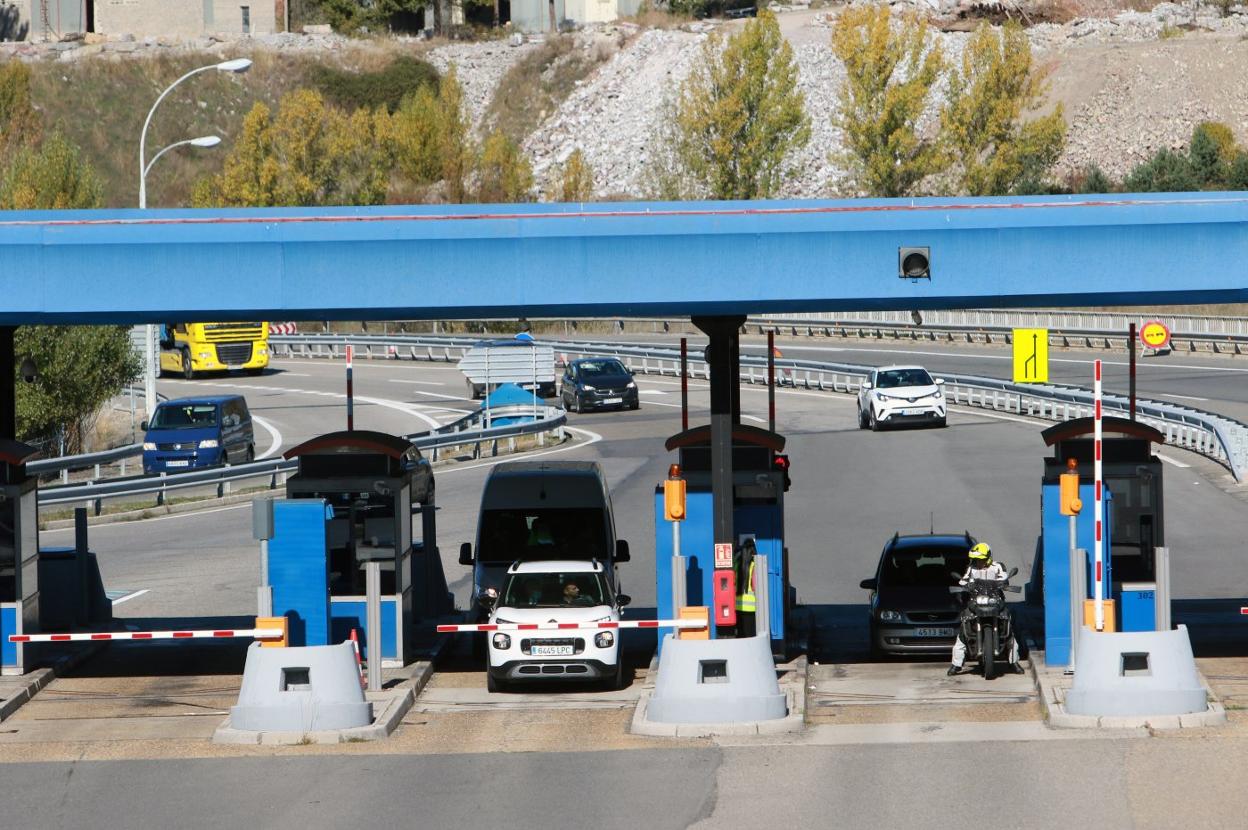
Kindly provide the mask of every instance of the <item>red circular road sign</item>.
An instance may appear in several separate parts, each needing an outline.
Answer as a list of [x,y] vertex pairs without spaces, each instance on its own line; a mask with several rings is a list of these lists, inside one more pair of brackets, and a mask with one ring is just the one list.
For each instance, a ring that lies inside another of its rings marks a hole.
[[1143,324],[1139,333],[1139,337],[1142,343],[1149,348],[1159,350],[1168,347],[1171,335],[1170,330],[1162,321],[1152,320]]

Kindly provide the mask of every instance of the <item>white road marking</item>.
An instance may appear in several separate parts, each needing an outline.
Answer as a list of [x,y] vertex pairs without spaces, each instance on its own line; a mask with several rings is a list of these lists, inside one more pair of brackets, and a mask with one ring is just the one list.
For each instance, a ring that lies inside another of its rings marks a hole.
[[[421,390],[420,389],[419,394],[442,399],[460,401],[465,400],[464,395],[452,395]],[[393,379],[388,382],[403,383],[408,383],[408,381],[396,380]]]
[[766,419],[759,417],[747,414],[743,414],[740,416],[744,419],[748,419],[760,423],[767,423]]
[[256,460],[261,460],[267,458],[275,452],[280,449],[283,439],[281,433],[274,424],[265,419],[253,414],[252,417],[253,421],[269,433],[271,444],[264,452],[256,457]]
[[[198,385],[247,391],[269,391],[285,394],[299,394],[345,400],[345,393],[339,393],[262,385],[248,385],[199,381],[189,381]],[[437,420],[416,410],[414,405],[392,400],[359,395],[355,395],[355,400],[399,411],[421,420],[435,428],[441,425]],[[451,397],[438,395],[434,393],[425,393],[440,397]],[[187,381],[173,381],[187,383]]]
[[1157,457],[1162,461],[1173,465],[1180,468],[1190,468],[1191,465],[1177,460],[1161,453],[1157,453]]
[[445,382],[423,381],[400,379],[388,379],[388,382],[405,384],[422,385],[428,385],[445,386]]
[[149,589],[141,589],[127,594],[120,598],[113,600],[111,604],[114,606],[118,605],[143,595],[149,592]]
[[1203,402],[1209,400],[1208,398],[1202,397],[1172,394],[1165,394],[1163,393],[1158,396],[1178,400],[1186,400]]
[[641,389],[639,394],[652,395],[659,395],[664,396],[670,393],[662,390],[650,389]]
[[285,378],[286,377],[311,377],[312,375],[305,373],[297,373],[285,371],[282,371],[281,376]]

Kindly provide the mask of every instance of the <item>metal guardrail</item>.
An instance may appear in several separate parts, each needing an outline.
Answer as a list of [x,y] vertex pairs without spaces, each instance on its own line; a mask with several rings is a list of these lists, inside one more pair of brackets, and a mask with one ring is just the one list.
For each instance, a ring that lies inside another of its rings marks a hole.
[[[1248,480],[1248,425],[1220,415],[1174,404],[1137,399],[1137,418],[1161,430],[1167,443],[1200,453],[1226,466],[1238,481]],[[1092,392],[1075,386],[1024,384],[971,375],[944,374],[946,393],[955,404],[974,406],[1059,422],[1092,414]],[[270,338],[278,355],[336,357],[350,341],[358,355],[452,362],[480,338],[472,337],[421,335],[297,335]],[[634,373],[679,376],[679,353],[677,349],[656,347],[652,344],[548,340],[555,352],[566,358],[611,355],[621,358]],[[861,365],[785,359],[775,361],[782,385],[853,394],[871,367]],[[749,383],[766,383],[766,357],[745,355],[741,357],[741,379]],[[690,376],[709,378],[709,370],[699,350],[690,350]],[[1130,404],[1124,396],[1104,395],[1105,411],[1126,415]]]
[[[162,504],[168,492],[186,488],[216,485],[218,497],[228,494],[231,484],[245,480],[268,477],[270,489],[275,489],[287,475],[297,469],[297,461],[278,458],[230,466],[222,466],[180,473],[139,476],[40,488],[38,499],[40,506],[83,502],[93,504],[98,515],[102,500],[129,496],[158,495],[157,504]],[[557,407],[541,406],[538,411],[541,417],[536,420],[486,428],[477,423],[482,413],[475,413],[431,431],[407,436],[420,450],[429,450],[431,461],[438,461],[439,450],[449,447],[474,445],[474,458],[482,455],[482,445],[491,444],[491,454],[497,454],[498,442],[528,435],[538,435],[539,444],[544,444],[546,433],[556,432],[561,441],[567,413]],[[526,405],[491,408],[492,419],[532,416],[535,408]]]
[[[1141,324],[1144,319],[1138,315],[1055,312],[930,311],[922,313],[922,324],[915,324],[909,312],[862,312],[837,316],[825,314],[783,314],[752,316],[747,320],[746,329],[761,332],[771,329],[796,336],[869,337],[911,340],[1011,343],[1015,327],[1049,329],[1050,345],[1073,347],[1114,349],[1125,348],[1130,322]],[[1172,332],[1170,350],[1236,355],[1248,354],[1248,321],[1238,318],[1162,317]],[[1212,325],[1216,321],[1223,323],[1221,327]]]

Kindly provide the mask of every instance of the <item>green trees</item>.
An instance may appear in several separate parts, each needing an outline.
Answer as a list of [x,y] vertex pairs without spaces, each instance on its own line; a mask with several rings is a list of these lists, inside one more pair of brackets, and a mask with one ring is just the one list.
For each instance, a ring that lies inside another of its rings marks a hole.
[[531,166],[524,157],[518,145],[500,131],[495,131],[487,139],[483,147],[478,172],[477,201],[486,203],[495,202],[522,202],[530,200],[533,181]]
[[197,183],[192,201],[197,207],[224,206],[248,207],[381,204],[385,199],[389,161],[386,138],[389,134],[389,117],[382,107],[372,112],[358,108],[350,117],[333,107],[327,107],[320,93],[302,88],[283,97],[275,116],[264,103],[256,103],[245,119],[242,133],[226,160],[223,172]]
[[908,195],[920,181],[946,167],[945,156],[937,140],[920,135],[919,123],[945,62],[940,48],[929,43],[926,22],[911,15],[894,27],[889,5],[849,7],[842,13],[832,34],[832,49],[845,65],[847,76],[841,88],[835,122],[844,135],[845,153],[843,158],[863,191],[872,196],[893,197]]
[[1040,106],[1045,90],[1044,78],[1033,66],[1029,42],[1020,24],[1011,20],[997,32],[985,23],[976,30],[950,74],[947,101],[941,115],[941,136],[948,146],[958,191],[974,196],[1012,193],[1021,185],[1038,186],[1059,157],[1065,144],[1066,127],[1060,105],[1050,114],[1023,121],[1024,115]]
[[81,155],[79,149],[58,133],[54,133],[39,145],[24,145],[17,150],[0,176],[0,210],[31,210],[97,208],[102,205],[102,188],[94,169]]
[[[1030,47],[1021,26],[1010,22],[998,32],[985,22],[975,31],[958,61],[949,67],[938,45],[930,40],[925,23],[913,16],[895,23],[887,5],[848,8],[840,17],[832,36],[833,49],[846,65],[847,77],[841,88],[836,123],[845,135],[846,159],[860,189],[869,195],[894,197],[914,194],[925,180],[944,183],[948,189],[972,195],[1001,194],[1039,187],[1064,148],[1066,127],[1061,111],[1025,120],[1041,104],[1045,88],[1043,75],[1033,65]],[[947,70],[948,87],[935,130],[925,132],[921,123],[938,81]]]
[[585,202],[593,198],[595,183],[592,169],[579,148],[572,152],[561,169],[554,192],[554,198],[561,202]]
[[679,166],[701,192],[713,199],[752,199],[770,197],[780,183],[785,156],[808,141],[810,132],[801,92],[796,89],[797,69],[791,46],[782,37],[774,14],[765,10],[725,42],[718,34],[707,39],[700,59],[681,88],[675,110],[676,130],[672,151]]

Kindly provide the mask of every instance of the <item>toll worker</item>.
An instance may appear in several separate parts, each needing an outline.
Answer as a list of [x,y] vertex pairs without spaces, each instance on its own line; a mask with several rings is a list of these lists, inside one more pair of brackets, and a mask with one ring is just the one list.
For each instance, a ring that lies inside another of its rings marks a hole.
[[737,557],[736,568],[738,580],[738,593],[736,599],[736,609],[738,618],[737,627],[738,636],[753,636],[756,632],[755,612],[757,608],[756,583],[755,579],[756,547],[754,540],[747,538],[737,549]]
[[[968,554],[969,559],[968,568],[959,581],[959,585],[965,586],[972,580],[989,580],[1006,582],[1009,577],[1006,569],[992,558],[990,545],[980,542],[971,548]],[[962,669],[967,654],[967,645],[963,637],[963,627],[958,625],[957,636],[952,650],[951,665],[947,672],[948,677],[957,675]],[[1019,651],[1017,640],[1011,631],[1009,662],[1012,671],[1017,674],[1025,672],[1019,664]]]

